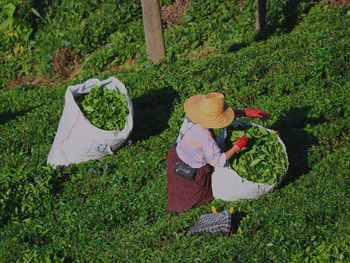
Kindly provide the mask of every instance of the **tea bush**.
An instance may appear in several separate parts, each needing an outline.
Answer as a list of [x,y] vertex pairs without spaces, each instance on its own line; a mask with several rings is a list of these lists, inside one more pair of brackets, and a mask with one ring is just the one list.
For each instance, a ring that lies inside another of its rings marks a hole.
[[[45,86],[24,84],[14,88],[3,87],[0,93],[0,242],[0,262],[7,262],[197,262],[263,262],[267,261],[288,262],[345,262],[350,255],[349,222],[349,178],[350,160],[349,127],[350,121],[349,36],[348,23],[350,11],[348,7],[331,6],[325,2],[294,1],[293,13],[289,1],[269,1],[267,30],[259,34],[254,31],[255,16],[253,2],[240,6],[235,2],[191,1],[191,7],[183,18],[185,22],[179,25],[164,25],[164,33],[167,45],[167,57],[159,63],[153,64],[147,60],[142,34],[140,5],[134,1],[52,1],[43,15],[48,24],[40,25],[34,37],[35,44],[29,55],[17,60],[8,58],[0,66],[2,83],[15,75],[31,73],[31,65],[36,62],[39,74],[50,70],[54,51],[67,46],[86,56],[83,68],[77,76],[64,85]],[[285,179],[280,188],[257,199],[232,202],[217,200],[191,209],[184,214],[162,215],[167,208],[166,162],[168,149],[173,145],[184,116],[183,103],[190,95],[218,91],[224,93],[228,104],[234,108],[259,108],[272,114],[271,119],[265,123],[253,120],[266,127],[278,131],[287,149],[290,165]],[[104,79],[114,75],[124,83],[132,99],[135,111],[132,144],[99,161],[91,161],[54,169],[46,165],[46,159],[56,132],[64,104],[64,96],[67,85],[80,83],[89,78]],[[234,236],[229,238],[217,233],[203,233],[191,237],[186,234],[202,214],[210,213],[210,205],[215,205],[219,212],[234,206]],[[113,14],[100,15],[103,9],[114,3],[120,5],[122,17],[110,20]],[[134,59],[133,66],[117,67],[130,57]],[[98,31],[92,32],[92,25],[83,20],[95,21]],[[217,46],[212,52],[204,53],[208,44]],[[130,38],[129,29],[138,32]],[[120,27],[114,28],[116,21],[122,21]],[[128,17],[127,5],[134,16]],[[86,36],[76,28],[85,29]]]

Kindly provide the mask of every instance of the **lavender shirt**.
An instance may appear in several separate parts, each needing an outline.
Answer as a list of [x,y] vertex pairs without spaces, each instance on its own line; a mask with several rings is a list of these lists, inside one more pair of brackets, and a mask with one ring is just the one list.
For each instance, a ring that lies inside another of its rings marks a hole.
[[181,135],[181,140],[178,140],[176,148],[176,152],[181,160],[193,168],[199,168],[204,166],[208,163],[213,166],[223,166],[226,161],[226,154],[221,151],[217,143],[212,136],[209,129],[203,127],[199,125],[192,122],[191,127],[187,129],[185,133]]

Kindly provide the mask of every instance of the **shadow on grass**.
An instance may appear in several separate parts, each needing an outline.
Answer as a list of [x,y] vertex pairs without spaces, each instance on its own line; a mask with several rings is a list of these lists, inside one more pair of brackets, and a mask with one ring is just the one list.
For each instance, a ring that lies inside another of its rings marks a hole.
[[[277,13],[278,15],[269,14],[269,10],[266,10],[267,21],[266,25],[264,29],[256,33],[253,42],[257,42],[265,40],[269,38],[278,32],[289,33],[298,25],[301,12],[302,13],[307,14],[315,2],[308,0],[289,0],[284,4],[282,11],[283,15],[279,15],[280,12]],[[250,42],[243,42],[234,44],[228,47],[227,52],[230,53],[239,51],[241,48],[245,48],[251,44]],[[310,3],[305,8],[298,8],[306,4],[306,3]]]
[[293,108],[284,111],[280,119],[271,126],[271,129],[279,131],[280,136],[286,147],[289,161],[289,168],[286,176],[280,187],[282,187],[294,181],[303,174],[308,173],[310,169],[308,165],[308,150],[310,146],[318,143],[316,137],[304,130],[307,124],[315,125],[324,122],[325,120],[321,118],[309,118],[306,116],[311,107],[303,107],[299,108]]
[[[276,17],[272,17],[270,22],[268,21],[264,30],[258,32],[254,39],[256,42],[267,39],[274,34],[278,32],[289,33],[298,25],[301,12],[307,14],[310,10],[313,5],[314,5],[312,1],[308,0],[290,0],[286,2],[286,3],[283,9],[283,13],[282,18],[277,16]],[[305,5],[305,3],[311,3],[307,7],[303,8],[297,8],[300,6]]]
[[239,225],[241,221],[247,214],[244,212],[239,211],[241,212],[235,212],[231,214],[231,226],[233,229],[233,234],[235,234],[237,232]]
[[72,164],[67,167],[61,165],[56,167],[53,171],[53,175],[50,179],[49,184],[51,187],[51,195],[56,196],[56,195],[60,195],[63,191],[66,183],[70,182],[72,179],[72,175],[74,175],[77,173],[78,169],[77,165],[80,165],[78,164]]
[[144,140],[148,139],[149,137],[154,136],[159,134],[168,127],[168,121],[170,117],[171,113],[173,109],[173,103],[174,99],[178,97],[176,91],[171,88],[161,88],[163,89],[149,91],[143,95],[132,100],[134,108],[134,124],[133,133],[131,137],[133,142]]
[[23,110],[16,112],[8,111],[10,112],[2,113],[0,115],[0,125],[2,125],[10,121],[26,114],[33,110],[42,106],[43,105],[38,105],[40,106],[31,107],[25,110]]
[[[33,0],[32,5],[32,6],[44,19],[46,14],[45,11],[51,4],[52,2],[52,0],[48,0],[44,1],[40,0]],[[38,30],[39,23],[43,23],[43,21],[37,17],[36,17],[34,13],[31,13],[32,18],[32,22],[33,34],[34,35]],[[23,0],[22,2],[24,2]]]
[[227,52],[230,53],[239,51],[241,49],[246,47],[250,45],[250,43],[246,42],[245,43],[243,42],[241,43],[237,43],[230,46],[228,48]]

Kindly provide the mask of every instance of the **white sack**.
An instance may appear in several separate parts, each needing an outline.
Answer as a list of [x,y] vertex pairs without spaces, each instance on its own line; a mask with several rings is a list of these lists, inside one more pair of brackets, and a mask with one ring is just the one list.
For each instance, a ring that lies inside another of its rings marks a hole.
[[[270,185],[259,183],[255,183],[248,180],[242,178],[237,172],[233,170],[227,161],[224,167],[214,167],[214,171],[212,175],[212,189],[214,198],[220,199],[228,201],[237,201],[243,199],[257,199],[262,195],[271,191],[277,187],[282,181],[286,174],[286,172],[280,176],[279,182],[275,185]],[[243,121],[235,121],[229,126],[234,127],[248,127],[254,125],[265,129],[270,132],[274,132],[274,131],[263,127],[257,124]],[[227,134],[226,128],[219,136],[218,139],[218,143],[221,149],[224,149],[224,145]],[[286,152],[286,148],[279,136],[278,140],[281,144],[285,152],[287,160],[287,171],[288,169],[288,157]]]
[[[58,128],[52,147],[48,156],[47,163],[54,166],[59,165],[67,165],[96,159],[100,159],[110,154],[113,154],[112,150],[115,150],[122,146],[129,136],[133,128],[133,106],[126,89],[122,82],[113,77],[111,77],[103,81],[96,79],[92,79],[88,80],[82,84],[72,86],[68,86],[65,96],[65,104]],[[96,86],[105,87],[109,89],[119,90],[120,94],[125,94],[129,109],[129,113],[124,128],[120,131],[116,130],[110,131],[104,130],[96,127],[87,120],[76,103],[74,98],[82,94],[89,93],[91,89]]]

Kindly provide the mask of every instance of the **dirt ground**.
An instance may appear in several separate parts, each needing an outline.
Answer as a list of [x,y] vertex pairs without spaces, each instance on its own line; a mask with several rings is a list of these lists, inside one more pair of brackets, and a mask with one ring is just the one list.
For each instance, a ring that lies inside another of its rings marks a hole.
[[[52,73],[48,75],[43,75],[39,77],[22,75],[15,78],[9,81],[9,87],[15,87],[23,84],[30,83],[33,85],[38,85],[53,86],[64,82],[69,80],[75,76],[80,72],[80,64],[79,62],[82,58],[82,56],[75,55],[71,48],[67,48],[63,49],[60,49],[56,51],[53,58],[52,69]],[[32,74],[36,75],[36,70],[35,65],[32,70]]]
[[161,8],[161,14],[162,20],[168,24],[181,24],[181,22],[179,19],[179,17],[185,14],[187,9],[190,5],[190,0],[176,0],[176,1],[173,5],[169,6],[166,6],[166,5]]
[[344,6],[348,6],[350,4],[350,0],[329,0],[329,3],[332,5]]

